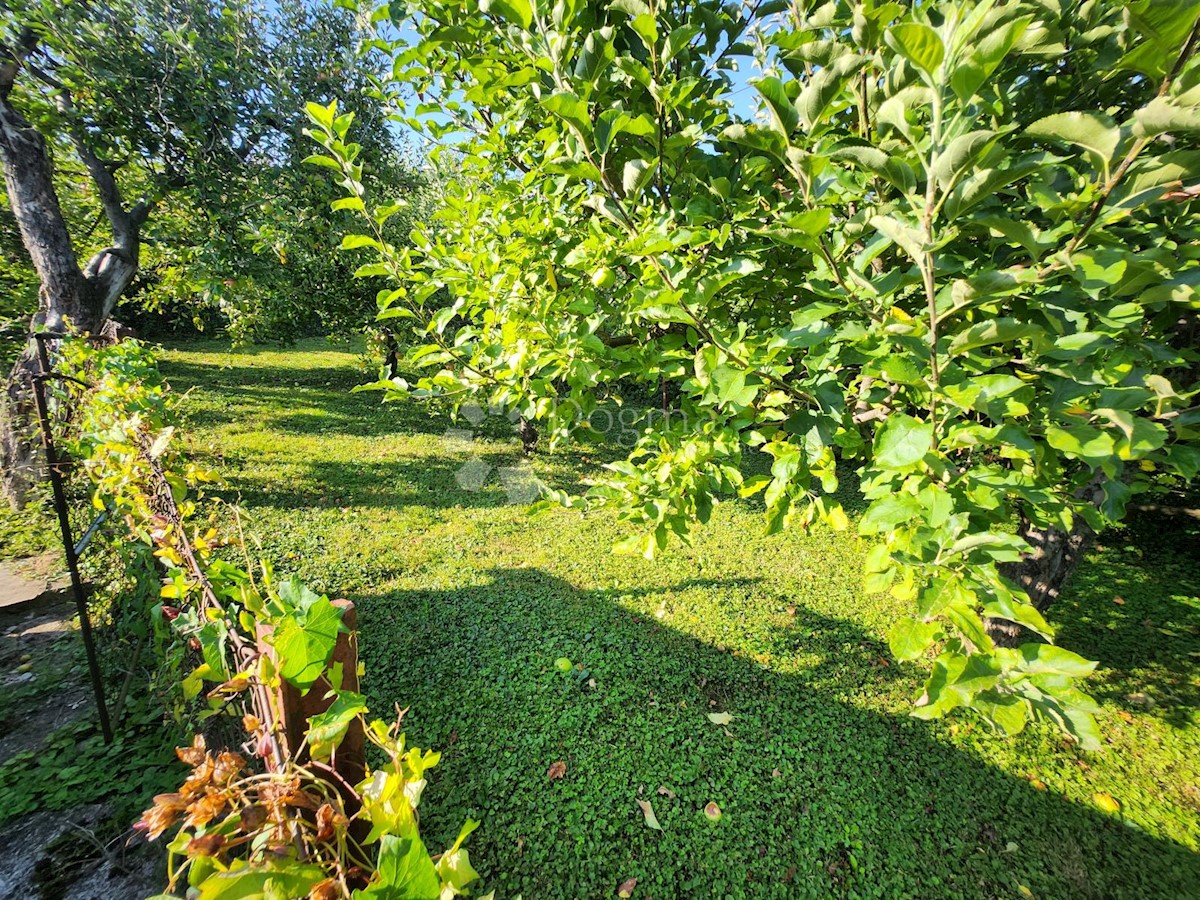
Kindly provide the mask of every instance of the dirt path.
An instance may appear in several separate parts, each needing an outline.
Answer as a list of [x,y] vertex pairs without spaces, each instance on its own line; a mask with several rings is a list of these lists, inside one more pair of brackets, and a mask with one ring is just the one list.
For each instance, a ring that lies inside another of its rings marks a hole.
[[[50,734],[82,717],[96,717],[71,594],[55,573],[55,558],[51,555],[0,565],[0,766],[22,752],[38,751]],[[125,828],[113,822],[111,812],[105,804],[90,804],[67,810],[42,810],[25,815],[0,829],[0,897],[27,900],[143,900],[162,889],[161,854],[143,844],[131,850],[125,846]]]

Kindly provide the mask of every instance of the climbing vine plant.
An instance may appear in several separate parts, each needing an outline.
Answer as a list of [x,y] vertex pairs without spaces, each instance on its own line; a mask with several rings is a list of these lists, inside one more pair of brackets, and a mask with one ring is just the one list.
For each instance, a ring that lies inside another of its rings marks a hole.
[[[1089,750],[1102,744],[1082,681],[1096,665],[1059,645],[1046,612],[1091,534],[1122,519],[1132,498],[1193,480],[1200,465],[1196,348],[1200,102],[1196,3],[1028,0],[966,2],[574,0],[411,0],[378,8],[379,47],[392,51],[396,85],[415,90],[404,121],[465,159],[465,174],[430,227],[401,249],[383,240],[380,226],[397,207],[364,193],[350,118],[333,107],[309,106],[320,164],[336,172],[347,195],[334,206],[362,213],[367,227],[343,246],[375,253],[358,274],[392,279],[379,295],[380,317],[410,319],[421,337],[410,356],[425,377],[377,384],[392,396],[473,398],[541,422],[551,444],[587,429],[587,412],[637,385],[670,385],[683,416],[648,419],[639,445],[580,498],[554,497],[566,505],[617,505],[636,532],[618,548],[648,556],[706,521],[721,497],[762,494],[767,529],[852,525],[832,495],[849,470],[857,470],[868,506],[855,527],[871,541],[865,588],[895,596],[891,651],[930,670],[913,714],[930,718],[967,706],[1010,735],[1037,716],[1056,723]],[[767,454],[770,475],[743,478],[744,454]],[[398,41],[398,22],[419,37]]]
[[[150,549],[157,565],[139,570],[159,590],[149,613],[164,636],[162,665],[175,679],[198,732],[192,745],[176,751],[190,771],[177,791],[158,795],[135,827],[152,840],[171,832],[168,890],[207,900],[248,897],[440,900],[463,894],[477,877],[463,843],[478,823],[469,821],[448,851],[432,857],[420,837],[416,808],[439,754],[406,745],[401,711],[393,723],[368,719],[365,697],[357,692],[358,676],[333,657],[340,635],[347,633],[342,605],[312,592],[296,578],[279,580],[266,560],[251,566],[238,520],[213,514],[201,490],[217,476],[188,461],[174,442],[174,403],[150,351],[132,340],[100,348],[74,338],[59,347],[57,368],[74,399],[68,454],[87,472],[96,509],[108,507],[126,531],[125,554],[139,562]],[[358,767],[362,780],[348,784],[339,760],[353,730],[375,748],[380,765]],[[288,723],[287,691],[299,696],[317,691],[325,708],[294,727]]]

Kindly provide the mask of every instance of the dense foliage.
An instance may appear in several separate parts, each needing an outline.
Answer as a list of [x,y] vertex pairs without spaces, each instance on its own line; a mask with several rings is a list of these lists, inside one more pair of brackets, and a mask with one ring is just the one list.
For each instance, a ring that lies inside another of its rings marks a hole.
[[[170,638],[160,650],[165,668],[179,679],[179,694],[192,703],[191,718],[209,735],[221,733],[220,720],[237,711],[242,735],[232,746],[209,749],[203,733],[177,754],[192,770],[178,791],[158,795],[137,826],[152,839],[181,824],[171,843],[170,890],[185,884],[206,898],[264,895],[331,900],[344,897],[428,900],[460,894],[477,877],[462,843],[477,823],[468,822],[449,851],[432,859],[418,833],[416,811],[430,770],[440,754],[407,746],[399,722],[365,721],[368,706],[357,689],[357,676],[331,660],[339,633],[346,631],[340,607],[295,579],[276,580],[269,562],[260,562],[258,575],[218,552],[225,546],[246,555],[240,524],[227,533],[196,515],[200,490],[214,476],[183,458],[173,446],[173,404],[150,353],[132,340],[96,350],[83,341],[70,341],[60,351],[60,371],[74,384],[84,384],[67,449],[88,474],[96,509],[108,507],[127,530],[126,554],[135,561],[155,560],[141,582],[157,597],[150,611],[157,631]],[[350,728],[360,727],[384,761],[367,769],[360,785],[339,785],[331,767]],[[317,689],[333,699],[326,710],[309,718],[302,739],[286,730],[279,692],[285,683],[303,694]],[[251,747],[254,764],[235,748]]]
[[[618,505],[639,533],[622,546],[648,556],[707,520],[721,495],[763,493],[768,529],[849,522],[836,500],[840,460],[859,465],[869,506],[857,528],[877,541],[867,561],[867,587],[891,592],[899,605],[890,644],[898,659],[927,659],[932,671],[913,713],[930,718],[967,705],[1010,734],[1035,715],[1056,722],[1088,749],[1099,746],[1092,701],[1078,686],[1096,665],[1053,643],[1054,629],[1021,585],[1001,569],[1034,558],[1033,540],[1062,543],[1121,520],[1131,497],[1193,479],[1200,464],[1194,326],[1198,275],[1192,182],[1200,173],[1196,3],[941,2],[674,3],[426,0],[388,4],[381,13],[419,33],[414,46],[393,42],[396,79],[414,83],[438,137],[460,130],[469,174],[438,215],[439,235],[417,230],[410,249],[391,244],[379,228],[395,207],[366,193],[349,115],[312,105],[315,134],[349,194],[338,206],[364,211],[372,228],[343,245],[378,253],[359,274],[392,276],[394,288],[380,293],[381,318],[412,317],[428,338],[411,356],[428,375],[379,385],[392,394],[480,400],[543,422],[552,442],[586,429],[595,404],[635,383],[673,386],[680,415],[650,419],[638,446],[583,502]],[[758,116],[750,120],[732,99],[737,68],[748,61],[760,67]],[[740,468],[748,450],[771,457],[771,474],[745,480]],[[1016,642],[996,639],[996,622],[1024,635]]]
[[[325,214],[333,195],[328,183],[298,163],[307,154],[300,110],[305,98],[335,99],[358,114],[368,161],[367,181],[415,198],[421,177],[384,117],[385,104],[369,90],[378,77],[379,57],[357,53],[362,31],[353,13],[324,2],[235,0],[218,4],[180,0],[130,0],[101,4],[20,1],[0,11],[0,57],[19,44],[23,28],[33,27],[39,46],[16,81],[12,102],[48,140],[55,167],[55,187],[78,257],[87,259],[110,243],[101,200],[72,141],[72,134],[86,133],[88,149],[110,169],[123,196],[146,198],[154,207],[141,232],[140,272],[114,315],[148,334],[227,328],[237,340],[293,340],[297,335],[361,330],[372,318],[370,291],[348,279],[352,268],[333,253],[345,230]],[[26,320],[37,307],[37,279],[11,216],[0,217],[0,249],[6,262],[0,319]]]
[[[429,847],[449,847],[465,818],[482,820],[470,841],[471,861],[500,899],[614,897],[618,886],[636,877],[635,898],[1022,897],[1024,885],[1036,897],[1179,898],[1200,880],[1200,719],[1200,522],[1136,512],[1130,527],[1103,535],[1054,613],[1062,643],[1101,663],[1090,682],[1105,751],[1088,753],[1042,722],[1007,740],[962,717],[925,723],[906,716],[926,672],[924,662],[895,663],[886,645],[897,602],[886,593],[864,593],[861,572],[866,545],[853,532],[822,528],[763,535],[759,496],[722,503],[689,547],[675,541],[653,559],[606,552],[627,531],[613,510],[534,516],[510,498],[501,472],[524,464],[549,485],[568,487],[623,453],[623,428],[526,459],[508,421],[492,415],[471,429],[442,403],[378,403],[378,394],[350,391],[362,381],[361,344],[309,339],[290,349],[231,350],[224,340],[177,344],[162,355],[161,370],[184,400],[182,435],[197,461],[222,470],[220,496],[237,500],[268,556],[318,591],[354,599],[366,672],[360,688],[374,711],[410,705],[404,723],[411,742],[443,751],[421,803],[421,831]],[[853,522],[866,507],[849,472],[837,492]],[[492,468],[482,485],[458,477],[482,464]],[[662,830],[650,828],[636,800],[649,802]],[[750,456],[751,473],[769,470],[769,458]],[[702,812],[711,801],[723,811],[715,823]],[[578,667],[564,674],[555,663],[563,656]]]

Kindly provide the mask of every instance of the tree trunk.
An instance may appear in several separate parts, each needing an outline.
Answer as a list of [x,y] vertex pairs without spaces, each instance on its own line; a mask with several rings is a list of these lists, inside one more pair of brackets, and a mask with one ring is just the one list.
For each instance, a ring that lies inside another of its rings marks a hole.
[[[54,185],[51,159],[45,138],[12,105],[9,98],[21,60],[31,52],[37,39],[26,29],[13,56],[0,67],[0,162],[10,203],[25,246],[41,283],[38,308],[30,327],[58,331],[68,327],[96,334],[137,271],[139,233],[150,207],[144,201],[128,212],[124,209],[111,169],[98,159],[84,143],[82,133],[73,134],[74,143],[97,188],[102,205],[113,230],[114,245],[95,255],[81,272]],[[37,454],[29,379],[38,369],[36,344],[29,339],[5,386],[0,413],[0,491],[14,507],[22,506],[32,484],[38,480]]]
[[[1032,547],[1019,561],[999,564],[1000,574],[1024,590],[1035,608],[1042,614],[1058,599],[1096,537],[1096,533],[1081,515],[1075,514],[1070,532],[1051,527],[1043,528],[1035,526],[1022,514],[1017,534]],[[1027,637],[1025,629],[1016,623],[1001,619],[989,618],[985,623],[989,634],[998,646],[1016,647]],[[1076,493],[1076,498],[1098,505],[1104,498],[1098,475]]]

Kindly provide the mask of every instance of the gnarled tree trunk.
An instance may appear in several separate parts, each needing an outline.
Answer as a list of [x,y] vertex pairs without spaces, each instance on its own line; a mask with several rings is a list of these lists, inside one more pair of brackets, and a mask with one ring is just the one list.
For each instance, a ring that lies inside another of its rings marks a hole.
[[[87,147],[82,131],[73,132],[73,142],[92,179],[113,232],[113,245],[96,254],[81,271],[54,184],[51,160],[45,137],[11,104],[12,85],[38,41],[31,29],[25,29],[14,48],[4,48],[6,56],[0,63],[0,161],[9,200],[25,246],[41,282],[38,307],[30,326],[55,331],[68,326],[87,332],[97,333],[136,273],[138,264],[139,232],[151,206],[143,200],[128,212],[124,207],[112,170]],[[37,480],[37,443],[34,439],[30,378],[38,369],[36,345],[29,339],[6,384],[0,411],[0,489],[12,505],[21,506],[31,485]],[[70,98],[64,91],[61,106],[69,114]]]

